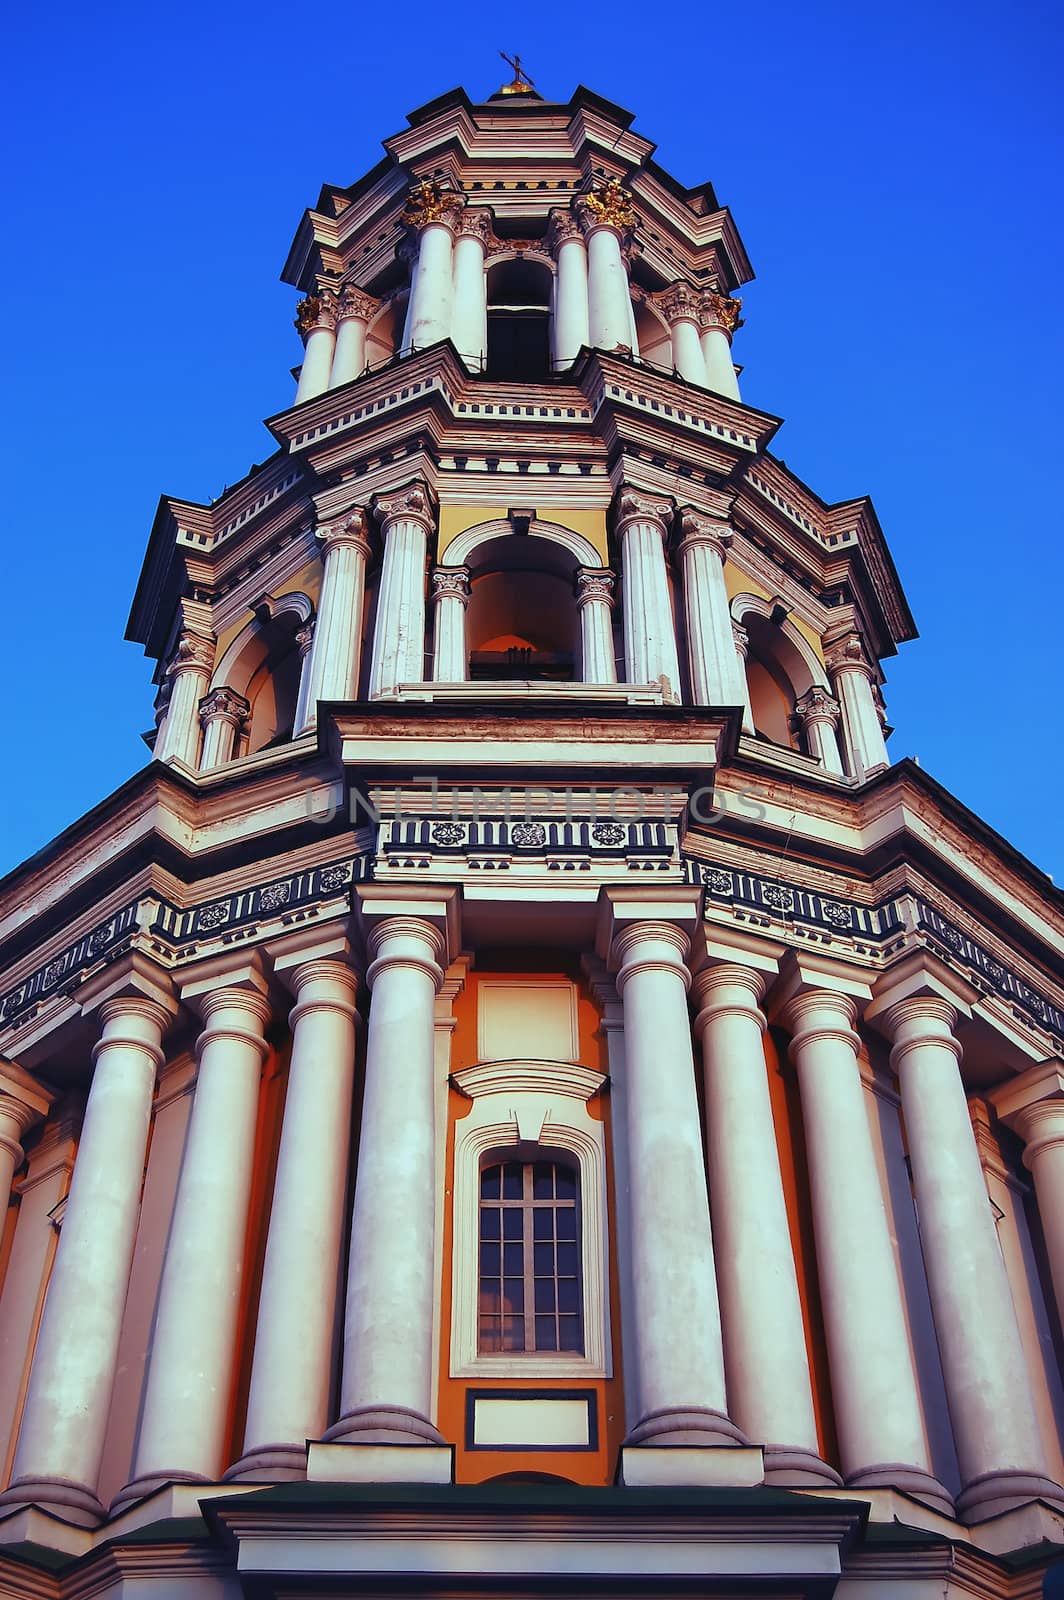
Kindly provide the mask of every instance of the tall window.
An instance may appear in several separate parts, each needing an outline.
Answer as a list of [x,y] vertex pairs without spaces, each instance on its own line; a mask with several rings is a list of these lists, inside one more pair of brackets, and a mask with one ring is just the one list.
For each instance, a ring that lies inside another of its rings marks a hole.
[[539,1160],[531,1162],[512,1161],[487,1165],[481,1172],[479,1216],[479,1319],[478,1346],[480,1352],[584,1352],[578,1175],[575,1167],[562,1161]]

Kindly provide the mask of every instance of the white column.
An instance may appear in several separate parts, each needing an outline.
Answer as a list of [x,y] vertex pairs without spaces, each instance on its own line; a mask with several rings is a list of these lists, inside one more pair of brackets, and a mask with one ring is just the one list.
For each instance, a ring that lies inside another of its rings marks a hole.
[[46,1116],[55,1098],[54,1094],[13,1062],[0,1059],[0,1229],[7,1213],[14,1176],[24,1160],[24,1152],[20,1141],[25,1133],[37,1122]]
[[198,768],[201,733],[199,717],[200,702],[206,694],[214,663],[215,643],[185,631],[180,635],[174,655],[166,671],[173,685],[161,739],[153,752],[155,759],[163,761],[180,761],[193,771]]
[[734,1445],[746,1442],[728,1417],[720,1320],[686,995],[691,978],[684,961],[691,945],[687,933],[674,922],[652,919],[614,924],[609,959],[618,966],[615,982],[623,1003],[632,1277],[636,1331],[635,1350],[625,1355],[638,1363],[638,1387],[642,1417],[628,1435],[627,1445]]
[[[724,963],[703,969],[694,980],[700,1008],[694,1025],[702,1043],[708,1168],[730,1413],[748,1438],[765,1445],[766,1481],[787,1485],[840,1485],[841,1479],[820,1457],[801,1307],[776,1141],[763,1039],[767,1024],[759,1003],[765,991],[765,974],[751,966]],[[776,963],[764,957],[765,969],[774,972]]]
[[468,677],[465,626],[465,616],[470,596],[469,569],[463,566],[433,569],[431,576],[434,611],[434,644],[433,681],[453,683],[465,681]]
[[731,336],[740,323],[741,300],[710,292],[702,298],[700,309],[701,343],[705,374],[704,382],[707,388],[735,400],[741,398],[731,353]]
[[617,533],[621,541],[626,682],[639,684],[662,683],[667,698],[678,699],[680,680],[675,631],[664,549],[673,512],[671,502],[623,489],[618,506]]
[[608,569],[580,568],[576,571],[575,586],[581,633],[581,682],[592,684],[616,684],[617,677],[611,615],[613,606],[615,581],[614,574]]
[[852,994],[839,989],[799,986],[793,973],[782,1018],[793,1034],[789,1052],[797,1070],[808,1160],[817,1262],[831,1374],[831,1386],[842,1465],[847,1484],[856,1487],[896,1487],[950,1515],[953,1508],[948,1492],[932,1475],[901,1290],[884,1197],[882,1193],[857,1054],[860,1042],[854,1027],[858,1009]]
[[1064,1490],[1049,1478],[1007,1274],[969,1114],[959,1067],[962,1050],[952,1031],[958,1014],[949,1001],[935,993],[910,994],[892,1003],[894,994],[911,986],[888,973],[877,990],[876,1007],[893,1042],[891,1063],[899,1078],[923,1254],[962,1481],[958,1510],[969,1520],[978,1521],[1039,1497],[1064,1510]]
[[749,634],[745,627],[733,620],[732,625],[732,633],[736,655],[739,685],[741,690],[743,711],[742,732],[753,735],[755,731],[747,674],[747,663],[749,647]]
[[1033,1068],[994,1092],[991,1098],[999,1115],[1024,1141],[1023,1159],[1033,1178],[1060,1321],[1064,1326],[1064,1065],[1057,1059]]
[[391,495],[376,498],[374,510],[381,524],[384,552],[372,646],[369,693],[371,699],[394,693],[399,684],[425,681],[425,582],[428,536],[433,530],[432,508],[426,488],[417,482]]
[[814,685],[796,700],[796,713],[801,721],[809,754],[819,760],[827,772],[842,776],[843,767],[837,735],[840,712],[840,705],[822,686]]
[[410,191],[403,219],[418,236],[418,260],[412,283],[407,338],[411,349],[425,348],[451,336],[453,299],[453,242],[464,200],[460,194],[440,188],[435,182],[420,182]]
[[832,642],[827,650],[826,664],[841,711],[846,751],[846,763],[849,774],[859,780],[889,763],[882,725],[873,691],[874,672],[860,640],[854,634],[846,634]]
[[222,1459],[234,1367],[262,1064],[268,1049],[262,1035],[271,1013],[260,962],[253,956],[240,967],[224,969],[218,959],[182,987],[182,998],[199,1008],[206,1025],[196,1044],[199,1062],[195,1093],[163,1267],[131,1479],[116,1497],[113,1509],[120,1509],[171,1481],[216,1482],[227,1463]]
[[214,690],[200,702],[199,715],[203,731],[203,742],[200,763],[200,771],[208,771],[223,765],[233,759],[237,736],[250,711],[249,701],[237,692],[223,686]]
[[434,1375],[432,1371],[435,1189],[434,1132],[434,999],[443,979],[444,937],[433,922],[418,916],[385,915],[368,926],[368,945],[373,958],[366,975],[372,991],[347,1286],[340,1421],[326,1432],[325,1439],[362,1443],[442,1444],[433,1422]]
[[361,377],[366,367],[366,339],[369,320],[380,303],[353,285],[346,285],[339,293],[336,310],[336,339],[329,380],[329,388],[333,389]]
[[588,262],[589,344],[610,351],[618,346],[631,347],[631,307],[629,281],[621,250],[622,243],[628,239],[636,220],[629,194],[614,179],[590,194],[577,197],[575,208],[587,242]]
[[67,1521],[90,1526],[105,1515],[96,1493],[138,1217],[155,1075],[164,1058],[160,1040],[175,1010],[159,989],[154,995],[128,994],[105,1001],[101,1007],[102,1035],[93,1052],[94,1070],[35,1354],[12,1473],[12,1485],[0,1499],[0,1515],[13,1505],[38,1504]]
[[328,388],[336,342],[336,297],[331,291],[325,290],[318,294],[308,296],[298,305],[295,325],[305,343],[304,359],[298,383],[294,404],[298,404],[322,393]]
[[293,1042],[260,1296],[242,1458],[226,1475],[228,1479],[269,1481],[306,1475],[306,1440],[319,1438],[327,1427],[338,1272],[343,1233],[350,1140],[355,1040],[355,974],[343,960],[321,958],[302,961],[292,969],[290,981],[297,1000],[290,1014]]
[[577,221],[569,212],[554,211],[551,215],[550,243],[555,255],[557,269],[555,283],[552,331],[552,364],[556,370],[570,366],[582,348],[590,345],[587,248]]
[[297,629],[294,636],[298,647],[301,661],[296,707],[293,724],[293,739],[306,730],[313,718],[309,715],[311,683],[311,657],[316,621],[312,618]]
[[453,302],[451,338],[456,350],[471,371],[482,372],[487,362],[487,290],[484,264],[487,242],[491,232],[491,216],[486,210],[465,209],[460,215],[453,259]]
[[656,298],[669,324],[672,342],[673,366],[682,378],[701,387],[706,386],[706,366],[699,335],[699,310],[700,298],[697,292],[684,283],[675,283]]
[[725,524],[688,508],[681,512],[682,540],[680,546],[684,588],[684,602],[688,656],[692,698],[697,705],[744,706],[744,697],[723,570],[732,535]]
[[361,655],[366,563],[370,552],[364,511],[357,508],[339,522],[318,529],[317,537],[323,551],[324,563],[318,609],[308,667],[301,678],[300,693],[301,712],[295,726],[296,737],[315,724],[319,701],[348,701],[357,698]]

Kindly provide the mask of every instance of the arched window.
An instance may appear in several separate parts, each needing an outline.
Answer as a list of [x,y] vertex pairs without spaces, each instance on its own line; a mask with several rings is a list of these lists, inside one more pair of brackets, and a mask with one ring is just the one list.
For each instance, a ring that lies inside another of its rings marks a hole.
[[580,636],[579,618],[573,587],[575,564],[567,550],[544,539],[517,538],[509,535],[479,546],[470,561],[472,587],[466,622],[470,679],[567,680],[575,678]]
[[489,267],[487,278],[488,304],[487,310],[488,344],[487,377],[508,382],[545,382],[550,374],[549,311],[553,275],[544,263],[519,256]]
[[481,1353],[548,1352],[584,1353],[579,1191],[577,1166],[567,1161],[549,1159],[546,1150],[541,1159],[494,1161],[483,1167],[480,1180],[478,1349]]

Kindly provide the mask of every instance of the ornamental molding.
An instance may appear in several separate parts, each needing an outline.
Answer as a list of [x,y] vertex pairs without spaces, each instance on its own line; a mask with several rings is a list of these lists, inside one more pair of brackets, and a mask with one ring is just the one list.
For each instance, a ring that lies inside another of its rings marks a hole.
[[465,197],[456,191],[445,187],[435,180],[421,180],[413,185],[408,192],[401,220],[417,232],[434,223],[442,224],[453,231],[457,228],[459,215],[466,205]]
[[62,949],[0,995],[0,1029],[23,1025],[41,1006],[58,995],[71,993],[93,971],[112,962],[136,945],[168,969],[202,957],[205,944],[221,939],[230,944],[234,936],[248,942],[267,933],[275,934],[277,921],[302,921],[315,910],[342,895],[346,913],[352,886],[370,876],[369,851],[271,878],[261,883],[183,907],[153,894],[132,900]]
[[699,305],[699,320],[702,328],[719,328],[730,337],[744,323],[741,314],[743,300],[738,297],[731,297],[717,293],[709,293],[702,296]]
[[355,507],[339,520],[319,527],[314,535],[326,554],[332,547],[347,545],[356,547],[365,553],[369,553],[368,520],[366,509],[359,507]]
[[456,226],[457,237],[475,237],[486,250],[495,243],[505,243],[496,240],[492,215],[490,210],[466,205],[459,215]]
[[589,193],[579,195],[574,199],[573,209],[586,235],[600,227],[609,227],[621,237],[636,226],[638,221],[630,192],[624,188],[618,178],[611,178],[593,188]]

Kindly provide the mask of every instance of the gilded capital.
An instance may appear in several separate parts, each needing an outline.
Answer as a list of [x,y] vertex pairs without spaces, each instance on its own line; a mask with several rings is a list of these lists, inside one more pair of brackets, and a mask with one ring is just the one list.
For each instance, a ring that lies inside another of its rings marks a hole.
[[742,326],[741,310],[743,302],[741,298],[734,298],[714,292],[702,295],[699,302],[699,320],[702,328],[719,328],[730,337],[738,327]]
[[466,203],[464,197],[456,191],[446,188],[435,180],[421,180],[413,185],[409,191],[401,220],[418,232],[431,223],[440,223],[453,231],[458,226],[458,217]]
[[348,284],[341,289],[337,300],[336,315],[337,321],[354,318],[368,322],[379,307],[380,302],[353,284]]
[[633,206],[631,194],[623,187],[618,179],[612,178],[598,185],[588,193],[580,195],[574,200],[574,210],[586,235],[600,227],[609,227],[622,237],[636,226],[638,218]]
[[294,324],[305,341],[316,328],[335,329],[337,317],[337,304],[336,295],[330,290],[324,290],[319,293],[305,297],[298,305]]

